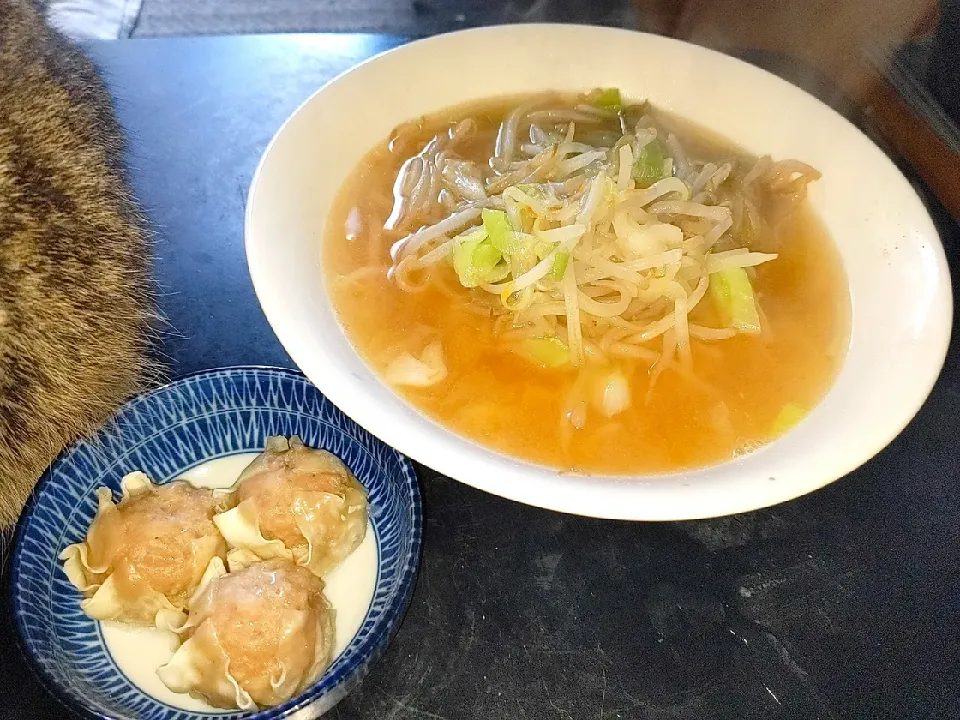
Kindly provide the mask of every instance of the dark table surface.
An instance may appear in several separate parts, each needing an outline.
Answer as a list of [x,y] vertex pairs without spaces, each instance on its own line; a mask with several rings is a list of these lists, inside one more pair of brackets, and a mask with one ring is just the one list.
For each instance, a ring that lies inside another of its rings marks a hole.
[[[523,720],[696,720],[718,718],[960,718],[960,442],[960,341],[956,332],[943,375],[919,415],[893,444],[858,471],[815,494],[775,508],[731,518],[699,522],[652,524],[600,521],[550,513],[491,497],[418,466],[426,507],[424,552],[417,587],[404,624],[384,657],[359,688],[330,713],[331,718]],[[389,37],[320,35],[113,42],[87,46],[106,74],[130,141],[132,182],[156,228],[156,275],[163,288],[162,305],[174,330],[163,343],[175,375],[210,367],[241,364],[292,365],[263,318],[248,278],[243,250],[243,212],[247,186],[262,149],[285,117],[323,82],[368,56],[400,42]],[[0,620],[0,713],[10,718],[58,718],[67,716],[36,684],[18,653],[7,611]],[[831,88],[783,57],[751,58],[837,104]],[[954,271],[960,269],[960,230],[929,198]]]

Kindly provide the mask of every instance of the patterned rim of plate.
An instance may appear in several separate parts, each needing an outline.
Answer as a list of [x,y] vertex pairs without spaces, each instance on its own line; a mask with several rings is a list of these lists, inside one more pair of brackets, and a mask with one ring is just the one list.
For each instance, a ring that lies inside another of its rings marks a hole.
[[[155,706],[164,708],[178,720],[197,716],[220,719],[279,720],[305,709],[327,711],[348,694],[381,656],[403,618],[410,601],[420,557],[423,525],[422,506],[416,475],[409,460],[361,428],[337,408],[301,373],[285,369],[260,366],[236,366],[202,371],[186,375],[128,401],[93,437],[78,441],[65,449],[42,475],[24,509],[16,528],[11,573],[11,594],[19,644],[33,671],[50,694],[73,712],[89,718],[109,720],[111,716],[92,710],[78,701],[73,693],[65,689],[38,655],[30,602],[26,596],[52,596],[53,575],[60,562],[50,562],[48,552],[59,552],[71,518],[62,516],[59,523],[60,541],[34,554],[39,558],[47,557],[47,582],[38,583],[28,576],[42,571],[27,563],[25,546],[34,526],[40,524],[44,498],[57,493],[52,480],[75,462],[92,461],[81,453],[100,452],[105,456],[116,457],[112,452],[129,446],[130,438],[122,435],[144,431],[136,416],[167,394],[178,393],[188,386],[220,381],[219,391],[236,393],[235,383],[242,378],[246,389],[260,389],[259,382],[287,382],[303,392],[302,400],[316,399],[317,414],[295,413],[327,426],[336,418],[335,435],[347,438],[396,462],[403,482],[397,492],[407,496],[410,536],[397,563],[398,576],[389,595],[391,603],[383,606],[377,617],[371,619],[380,589],[381,566],[379,562],[376,594],[356,636],[328,669],[320,681],[286,704],[254,713],[223,712],[198,714],[151,699]],[[226,440],[218,436],[219,452],[201,456],[199,462],[257,449],[253,448],[225,449]],[[165,482],[199,463],[179,465],[155,474],[158,481]],[[86,502],[92,507],[93,487],[102,483],[93,479],[83,499],[72,501],[71,516]],[[148,696],[117,670],[136,695]],[[175,410],[197,413],[204,403],[185,409],[181,402]],[[380,529],[375,523],[379,558],[382,562]],[[276,394],[266,392],[263,398],[276,400]],[[174,424],[171,416],[162,427],[169,428]],[[296,412],[291,408],[275,408],[280,412]],[[230,405],[216,406],[220,411],[230,409]],[[90,620],[98,637],[99,625]],[[267,401],[258,407],[269,408]],[[112,666],[112,657],[104,653]]]

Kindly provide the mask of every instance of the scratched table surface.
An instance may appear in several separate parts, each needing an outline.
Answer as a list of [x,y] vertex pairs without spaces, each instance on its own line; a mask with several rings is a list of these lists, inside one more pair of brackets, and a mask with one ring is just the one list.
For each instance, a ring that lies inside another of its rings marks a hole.
[[[426,505],[425,544],[418,582],[406,620],[387,652],[359,688],[329,714],[334,719],[564,720],[762,718],[960,718],[960,540],[958,536],[960,460],[960,352],[953,342],[943,375],[919,415],[893,444],[861,469],[816,494],[774,508],[718,521],[654,524],[600,521],[562,515],[509,503],[418,467]],[[156,228],[155,274],[163,290],[162,304],[174,330],[163,344],[174,374],[234,364],[292,365],[259,310],[246,270],[242,243],[244,199],[257,160],[275,129],[300,102],[334,75],[401,40],[377,36],[319,35],[129,41],[86,46],[104,71],[128,137],[132,183]],[[0,716],[27,719],[68,717],[34,681],[15,644],[7,610],[0,621]],[[751,58],[830,100],[832,90],[783,57]],[[928,198],[956,273],[960,265],[959,228]]]

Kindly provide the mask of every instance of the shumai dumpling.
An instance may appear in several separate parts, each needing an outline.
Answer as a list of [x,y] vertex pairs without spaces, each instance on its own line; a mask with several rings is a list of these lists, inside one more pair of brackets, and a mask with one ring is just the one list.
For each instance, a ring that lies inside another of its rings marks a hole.
[[110,489],[98,489],[98,510],[84,541],[67,547],[60,555],[68,579],[87,597],[80,606],[91,618],[162,627],[182,622],[184,610],[212,560],[225,558],[226,544],[213,521],[214,515],[224,507],[211,490],[195,488],[183,480],[157,486],[143,472],[133,472],[121,481],[122,500],[114,505]]
[[233,490],[233,509],[213,518],[234,552],[246,557],[252,554],[260,559],[285,558],[321,576],[337,565],[360,545],[367,529],[367,498],[363,487],[342,461],[327,451],[307,448],[298,437],[287,438],[276,436],[268,439],[265,450],[241,474]]
[[185,640],[168,663],[158,669],[158,676],[172,691],[199,696],[215,707],[248,710],[277,705],[295,696],[318,678],[330,663],[335,639],[335,612],[323,595],[323,581],[306,569],[283,559],[274,559],[239,568],[232,562],[230,575],[219,560],[213,563],[189,606],[189,620],[178,630]]

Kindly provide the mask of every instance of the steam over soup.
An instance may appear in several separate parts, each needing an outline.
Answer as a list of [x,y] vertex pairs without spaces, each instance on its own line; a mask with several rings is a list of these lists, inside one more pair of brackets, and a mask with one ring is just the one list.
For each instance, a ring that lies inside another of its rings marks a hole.
[[850,309],[840,258],[806,200],[807,185],[820,179],[817,170],[799,161],[752,157],[727,142],[644,103],[628,105],[612,88],[580,96],[547,95],[497,100],[453,109],[400,126],[365,158],[342,189],[328,222],[323,252],[328,290],[348,337],[368,363],[404,398],[445,427],[502,452],[553,467],[591,473],[656,473],[713,464],[759,446],[798,422],[826,393],[846,349]]

